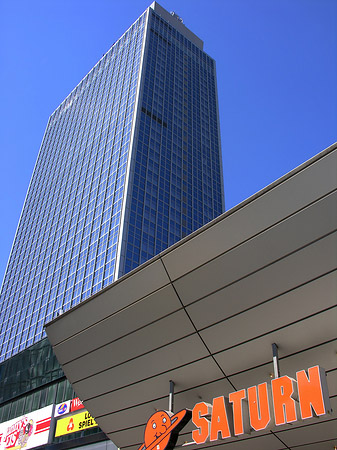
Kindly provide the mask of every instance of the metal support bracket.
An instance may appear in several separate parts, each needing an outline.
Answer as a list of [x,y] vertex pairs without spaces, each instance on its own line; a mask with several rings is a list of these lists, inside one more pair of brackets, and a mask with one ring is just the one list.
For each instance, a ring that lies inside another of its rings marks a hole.
[[278,351],[278,347],[276,343],[274,343],[272,344],[273,362],[274,374],[274,378],[278,378],[280,377],[279,362]]
[[170,383],[169,388],[169,412],[173,413],[174,405],[174,389],[175,383],[171,380],[168,382]]

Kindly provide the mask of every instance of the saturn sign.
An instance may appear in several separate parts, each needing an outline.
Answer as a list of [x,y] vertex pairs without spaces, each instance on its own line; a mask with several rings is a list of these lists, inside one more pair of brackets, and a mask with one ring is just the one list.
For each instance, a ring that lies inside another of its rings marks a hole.
[[325,370],[318,366],[308,368],[308,373],[303,370],[296,373],[296,380],[286,376],[276,378],[271,381],[271,387],[264,383],[231,393],[227,397],[221,396],[213,399],[212,404],[201,402],[195,405],[192,412],[192,420],[197,429],[192,431],[192,439],[197,444],[201,444],[207,441],[214,441],[266,429],[274,425],[277,426],[295,422],[301,419],[307,419],[327,414],[331,411],[327,386]]
[[192,410],[183,410],[175,414],[164,411],[158,411],[151,416],[146,425],[144,436],[144,442],[137,450],[170,450],[175,446],[179,433],[191,418],[196,429],[192,430],[192,443],[202,444],[208,441],[215,441],[266,429],[272,426],[277,426],[327,414],[331,411],[326,378],[325,370],[317,365],[306,370],[302,370],[296,373],[296,380],[286,376],[279,377],[272,380],[270,387],[266,383],[229,393],[228,397],[220,396],[213,399],[212,404],[203,402],[197,403]]

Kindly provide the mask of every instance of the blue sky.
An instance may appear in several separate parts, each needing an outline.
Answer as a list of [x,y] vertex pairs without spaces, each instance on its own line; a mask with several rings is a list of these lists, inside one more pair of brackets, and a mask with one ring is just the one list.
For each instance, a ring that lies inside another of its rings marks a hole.
[[[158,2],[169,11],[174,11],[183,18],[185,25],[205,41],[204,50],[216,60],[224,171],[226,210],[234,206],[327,147],[337,140],[337,0],[207,0],[162,0]],[[2,280],[20,214],[48,117],[109,48],[150,4],[149,0],[0,0],[0,59],[1,63],[0,142],[1,159],[0,188],[2,216],[0,223],[0,279]]]

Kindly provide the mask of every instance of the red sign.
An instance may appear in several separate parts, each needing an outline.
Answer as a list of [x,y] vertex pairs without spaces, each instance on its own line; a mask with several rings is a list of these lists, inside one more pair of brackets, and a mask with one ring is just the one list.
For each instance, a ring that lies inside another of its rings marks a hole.
[[53,405],[51,405],[36,411],[34,411],[25,415],[0,424],[0,450],[14,450],[23,448],[26,450],[46,444],[48,441],[51,420],[51,416]]
[[74,398],[71,402],[71,406],[70,410],[71,412],[79,410],[84,408],[84,406],[81,400],[77,397],[78,398]]

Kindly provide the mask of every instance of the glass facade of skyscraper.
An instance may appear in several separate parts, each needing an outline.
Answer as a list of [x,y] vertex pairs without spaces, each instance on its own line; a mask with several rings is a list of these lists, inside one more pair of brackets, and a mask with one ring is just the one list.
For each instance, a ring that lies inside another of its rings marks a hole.
[[2,316],[0,337],[1,361],[15,354],[41,339],[44,335],[43,326],[57,314],[69,309],[223,212],[223,194],[215,68],[214,61],[189,39],[178,20],[153,4],[111,48],[50,117],[25,201],[2,286],[1,299]]
[[152,10],[148,27],[148,43],[141,101],[134,175],[131,192],[131,211],[126,242],[126,257],[125,270],[129,271],[217,216],[222,212],[221,168],[219,133],[219,124],[217,118],[217,100],[215,66],[215,61]]

